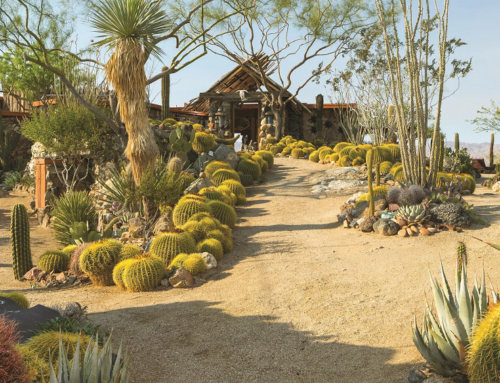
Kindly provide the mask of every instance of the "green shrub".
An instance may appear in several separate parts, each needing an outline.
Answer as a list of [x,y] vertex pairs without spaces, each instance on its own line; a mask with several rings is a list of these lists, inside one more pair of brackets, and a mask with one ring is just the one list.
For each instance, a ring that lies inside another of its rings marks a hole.
[[11,190],[20,182],[22,178],[22,174],[20,172],[14,171],[14,172],[6,174],[5,177],[3,184],[5,189],[10,191]]

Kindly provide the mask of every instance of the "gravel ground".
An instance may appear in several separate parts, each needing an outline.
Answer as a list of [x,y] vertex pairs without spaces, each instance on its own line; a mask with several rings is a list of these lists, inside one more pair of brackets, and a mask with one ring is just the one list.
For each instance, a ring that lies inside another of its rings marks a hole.
[[[478,188],[477,195],[468,197],[490,226],[473,227],[465,233],[443,232],[431,237],[382,237],[339,227],[335,217],[346,197],[318,197],[311,194],[310,176],[324,171],[327,167],[304,160],[277,157],[275,167],[264,175],[269,180],[266,184],[248,189],[248,204],[238,209],[239,222],[234,232],[235,250],[221,261],[222,271],[215,278],[192,289],[173,289],[144,293],[125,293],[114,287],[29,290],[29,284],[13,281],[9,239],[9,212],[14,202],[30,202],[27,196],[0,198],[0,285],[3,290],[24,290],[34,305],[77,301],[89,307],[91,319],[107,329],[113,329],[115,345],[120,337],[132,355],[130,371],[134,383],[187,382],[296,382],[377,383],[406,382],[411,367],[423,361],[411,341],[411,323],[415,314],[420,321],[430,289],[429,270],[437,275],[440,258],[451,277],[454,266],[457,241],[464,240],[469,248],[469,276],[480,271],[483,263],[494,285],[500,286],[500,259],[498,252],[470,238],[470,234],[499,244],[500,195],[482,194],[489,190]],[[32,246],[35,260],[45,250],[55,246],[49,231],[36,227],[33,219]]]

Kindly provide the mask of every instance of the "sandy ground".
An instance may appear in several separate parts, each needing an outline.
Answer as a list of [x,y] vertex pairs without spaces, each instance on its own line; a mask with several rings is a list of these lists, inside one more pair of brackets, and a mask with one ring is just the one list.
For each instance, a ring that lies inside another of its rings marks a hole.
[[[28,203],[30,198],[21,196],[0,199],[0,287],[4,290],[23,290],[35,305],[77,301],[89,307],[91,319],[114,332],[115,344],[120,337],[132,355],[131,370],[133,382],[326,382],[385,383],[406,381],[410,368],[423,361],[411,341],[411,323],[415,314],[421,320],[426,295],[430,292],[429,271],[438,274],[440,258],[451,278],[454,266],[457,241],[464,240],[469,248],[469,274],[480,272],[483,265],[495,286],[500,286],[500,253],[469,237],[473,235],[499,244],[500,195],[489,194],[487,189],[479,188],[476,195],[467,198],[488,223],[487,227],[475,226],[463,233],[443,232],[431,237],[383,237],[338,227],[335,217],[346,196],[319,198],[311,195],[309,177],[328,168],[305,160],[277,158],[275,167],[266,174],[267,184],[248,189],[248,205],[238,208],[239,222],[234,232],[235,250],[223,259],[221,274],[199,287],[133,294],[119,291],[116,287],[97,288],[91,287],[50,290],[44,289],[30,290],[28,284],[14,281],[12,277],[9,237],[9,211],[14,202]],[[35,262],[43,250],[55,247],[49,231],[36,226],[34,219],[31,234]]]

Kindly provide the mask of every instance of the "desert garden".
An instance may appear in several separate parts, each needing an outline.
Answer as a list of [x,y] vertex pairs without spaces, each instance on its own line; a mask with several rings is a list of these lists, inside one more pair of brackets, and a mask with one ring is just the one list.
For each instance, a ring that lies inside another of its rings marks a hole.
[[[473,62],[455,57],[464,42],[448,35],[449,0],[442,4],[346,0],[258,2],[214,0],[177,4],[139,0],[116,0],[80,3],[74,16],[67,3],[14,1],[0,4],[0,183],[0,382],[69,382],[341,382],[482,383],[500,381],[499,280],[500,166],[492,133],[486,158],[474,158],[457,132],[450,142],[442,104],[459,90],[452,87],[470,74]],[[232,62],[234,68],[182,107],[172,107],[178,73],[189,73],[197,62],[216,63],[215,58]],[[471,125],[479,132],[500,130],[495,104],[480,110]],[[310,104],[299,101],[299,93],[324,80],[327,92]],[[79,21],[93,32],[86,47],[77,47]],[[333,69],[341,59],[344,70]]]

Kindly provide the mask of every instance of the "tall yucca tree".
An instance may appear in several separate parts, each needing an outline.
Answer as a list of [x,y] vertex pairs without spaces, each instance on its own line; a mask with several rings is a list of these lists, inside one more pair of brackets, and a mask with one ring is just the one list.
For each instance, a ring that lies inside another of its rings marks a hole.
[[120,111],[120,116],[126,128],[128,135],[128,142],[125,153],[131,164],[135,183],[139,184],[142,176],[149,167],[153,167],[159,151],[149,124],[146,106],[146,82],[145,63],[150,54],[158,58],[163,51],[151,41],[169,31],[171,23],[163,9],[160,1],[134,0],[100,0],[92,10],[90,21],[92,26],[99,34],[98,41],[94,43],[97,47],[104,47],[113,52],[105,66],[107,79],[114,89],[116,93]]

